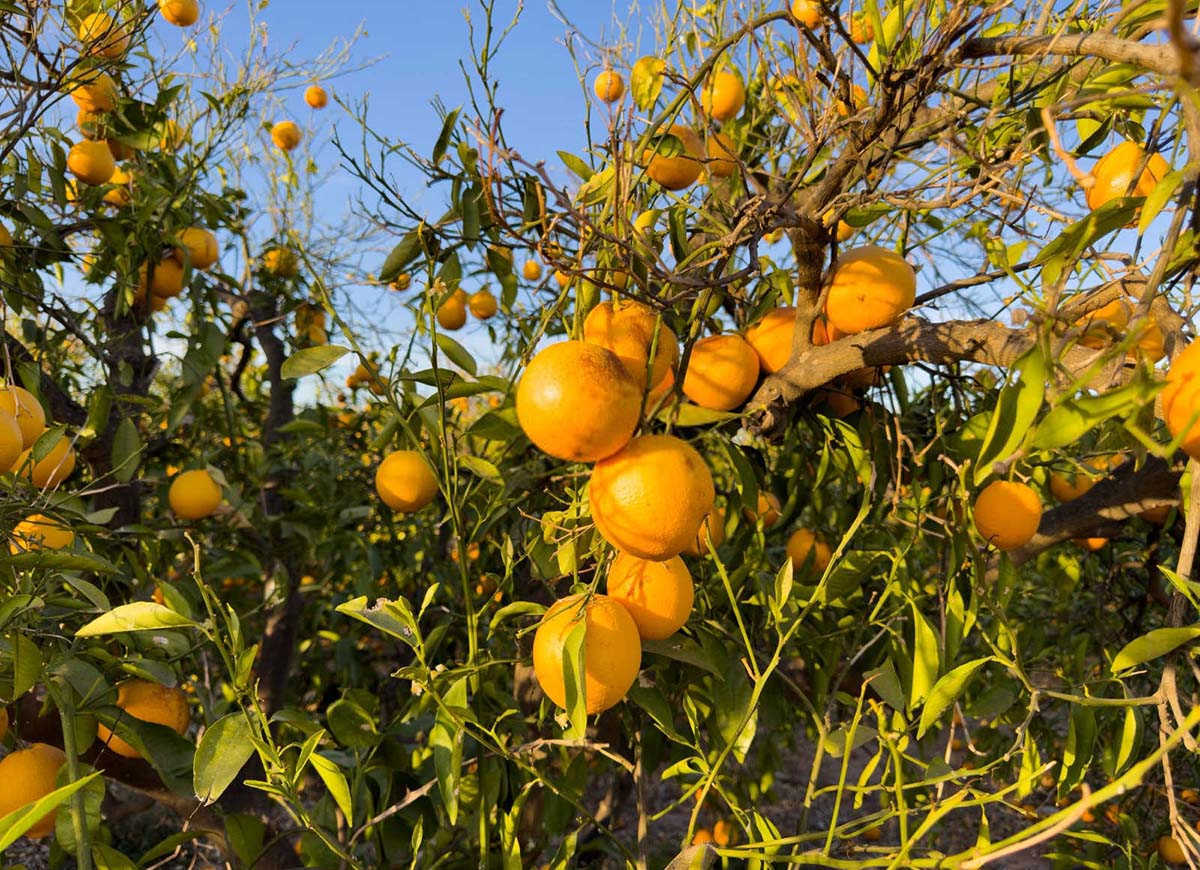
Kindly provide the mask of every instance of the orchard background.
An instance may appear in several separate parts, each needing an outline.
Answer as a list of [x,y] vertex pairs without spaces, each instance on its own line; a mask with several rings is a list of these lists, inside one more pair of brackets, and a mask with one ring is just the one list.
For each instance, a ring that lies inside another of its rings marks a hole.
[[[1064,2],[659,3],[599,10],[475,0],[452,15],[399,3],[345,3],[300,26],[307,2],[200,7],[194,0],[0,0],[0,284],[4,317],[0,422],[0,702],[0,852],[7,867],[1138,867],[1200,866],[1200,585],[1192,578],[1200,520],[1200,345],[1193,345],[1200,161],[1200,45],[1195,5],[1176,0]],[[371,20],[386,21],[394,43],[376,52]]]

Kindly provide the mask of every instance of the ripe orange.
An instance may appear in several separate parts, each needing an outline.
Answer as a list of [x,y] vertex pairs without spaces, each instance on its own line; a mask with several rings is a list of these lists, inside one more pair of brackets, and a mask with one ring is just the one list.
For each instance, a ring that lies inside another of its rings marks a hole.
[[1084,330],[1079,343],[1091,348],[1099,349],[1104,347],[1127,326],[1131,312],[1129,304],[1123,299],[1115,299],[1100,308],[1090,312],[1079,319],[1075,325]]
[[541,279],[542,275],[542,265],[535,260],[528,260],[523,264],[522,271],[523,277],[529,281],[537,281]]
[[82,182],[92,185],[100,185],[108,183],[116,170],[116,164],[113,155],[106,142],[102,141],[82,140],[73,145],[68,153],[67,162],[68,171]]
[[706,151],[708,159],[706,165],[709,175],[718,178],[726,178],[732,175],[738,169],[738,150],[731,138],[724,133],[710,133],[707,140]]
[[702,161],[705,153],[704,145],[695,131],[688,127],[676,124],[671,126],[664,132],[678,139],[683,144],[683,152],[669,156],[662,153],[666,146],[661,144],[653,150],[649,149],[643,152],[643,161],[647,163],[646,174],[653,180],[668,190],[677,191],[688,187],[697,181],[703,167]]
[[179,233],[175,239],[178,243],[174,250],[173,255],[180,264],[184,263],[186,258],[190,258],[192,268],[199,270],[207,270],[216,263],[219,254],[218,241],[213,233],[202,227],[190,227]]
[[[186,732],[190,719],[189,707],[186,695],[182,690],[141,679],[130,679],[119,684],[116,705],[128,716],[143,722],[168,726],[181,735]],[[141,754],[128,743],[116,735],[101,722],[98,726],[98,737],[112,751],[126,758],[140,758]]]
[[455,331],[462,328],[465,324],[467,316],[467,299],[465,291],[457,290],[437,308],[436,317],[438,323],[444,330]]
[[302,139],[302,133],[299,127],[293,122],[288,120],[275,123],[272,127],[270,132],[272,140],[277,147],[286,152],[291,151],[299,145]]
[[71,439],[63,434],[43,459],[35,464],[32,460],[31,451],[27,450],[17,459],[17,467],[22,476],[28,477],[37,488],[55,488],[71,475],[76,465],[76,454],[70,443]]
[[1042,514],[1042,504],[1036,492],[1027,485],[1017,482],[998,480],[986,486],[976,499],[974,507],[974,517],[976,529],[985,540],[1003,550],[1009,550],[1021,547],[1035,536]]
[[823,573],[828,565],[832,557],[832,551],[828,544],[819,536],[807,528],[798,528],[790,536],[786,545],[787,554],[793,565],[794,571],[802,571],[807,565],[814,573]]
[[72,530],[59,522],[39,513],[28,516],[13,529],[10,545],[10,552],[14,554],[21,552],[43,549],[68,549],[73,545],[75,535]]
[[736,838],[736,832],[731,823],[727,820],[722,819],[715,822],[712,829],[713,842],[717,847],[725,848],[733,844]]
[[1165,356],[1165,334],[1152,313],[1144,318],[1134,322],[1130,327],[1139,337],[1134,351],[1130,353],[1130,357],[1143,359],[1152,366]]
[[16,417],[5,411],[0,410],[0,472],[10,471],[18,459],[23,449],[23,437],[21,429]]
[[[673,383],[673,370],[679,355],[678,341],[673,331],[663,323],[652,309],[642,303],[632,302],[615,303],[603,302],[594,307],[585,319],[583,333],[584,341],[604,347],[616,354],[627,372],[640,387],[651,384],[653,396],[670,388]],[[653,343],[654,359],[649,360]]]
[[691,845],[695,846],[714,842],[713,834],[710,829],[704,828],[697,829],[691,841]]
[[113,111],[117,106],[118,91],[115,81],[107,74],[102,73],[97,75],[87,75],[71,90],[70,95],[78,107],[92,113],[107,112]]
[[1200,342],[1193,342],[1175,356],[1167,372],[1166,385],[1161,394],[1163,418],[1173,438],[1182,440],[1181,448],[1193,458],[1200,458],[1200,376]]
[[158,0],[158,5],[163,18],[171,24],[182,27],[192,26],[198,19],[200,11],[198,0]]
[[1174,838],[1168,835],[1164,835],[1158,839],[1156,846],[1158,854],[1162,861],[1167,864],[1176,865],[1183,865],[1187,863],[1187,857],[1180,843]]
[[21,387],[14,385],[0,386],[0,411],[15,416],[21,432],[23,448],[28,449],[46,429],[46,418],[42,405],[33,394]]
[[89,53],[113,60],[122,58],[129,48],[130,36],[126,28],[110,16],[102,12],[96,12],[84,17],[79,26],[76,34]]
[[309,86],[305,91],[304,98],[307,105],[314,109],[322,109],[328,104],[328,97],[326,91],[320,86],[315,84]]
[[221,488],[206,469],[197,469],[184,472],[176,476],[168,489],[168,501],[174,514],[182,520],[198,520],[209,516],[215,512],[222,500]]
[[693,606],[694,588],[691,575],[683,561],[677,556],[665,561],[649,561],[624,553],[618,553],[610,567],[606,582],[608,596],[623,605],[636,623],[641,639],[660,640],[671,636],[686,623]]
[[[184,286],[184,269],[175,258],[169,257],[154,265],[153,271],[149,277],[148,290],[151,295],[163,299],[175,298],[183,292]],[[147,266],[143,265],[139,277],[139,296],[147,286],[146,279]]]
[[847,118],[867,107],[867,91],[857,83],[850,83],[850,100],[849,104],[839,96],[835,101],[835,110],[840,117]]
[[874,39],[874,26],[872,20],[864,13],[858,13],[851,17],[849,29],[852,41],[859,44],[864,44]]
[[399,450],[388,454],[380,464],[375,475],[375,487],[380,498],[392,510],[405,513],[419,510],[432,502],[438,491],[438,482],[431,466],[422,454],[415,450]]
[[747,507],[743,509],[744,516],[751,522],[757,522],[761,520],[765,529],[775,525],[781,517],[782,507],[780,500],[772,493],[760,489],[757,495],[757,502],[754,508]]
[[793,0],[790,9],[792,17],[801,25],[809,29],[816,29],[822,23],[822,11],[820,5],[814,0]]
[[619,550],[642,558],[660,561],[678,555],[694,540],[702,522],[712,508],[715,494],[711,474],[701,455],[686,442],[669,435],[644,435],[630,441],[623,450],[597,463],[592,472],[589,490],[592,516],[598,530],[607,541]]
[[1078,545],[1092,552],[1100,550],[1108,543],[1108,539],[1104,537],[1087,537],[1085,538],[1077,538],[1073,539]]
[[[1170,171],[1170,167],[1161,155],[1153,153],[1146,160],[1146,153],[1142,147],[1132,141],[1123,141],[1097,161],[1090,174],[1094,184],[1086,190],[1086,200],[1089,207],[1094,210],[1115,199],[1128,195],[1138,197],[1148,196],[1162,179]],[[1144,160],[1146,164],[1135,186],[1133,176]]]
[[605,70],[597,75],[593,84],[593,90],[598,99],[606,103],[613,103],[621,99],[625,91],[625,84],[621,74],[611,70]]
[[408,289],[411,284],[411,275],[408,273],[399,273],[389,286],[394,291],[404,291]]
[[566,460],[593,462],[615,454],[628,443],[636,427],[640,412],[640,390],[616,354],[601,346],[583,341],[562,341],[544,348],[528,364],[517,388],[516,409],[519,423],[532,442],[549,455]]
[[737,333],[705,337],[693,346],[682,384],[683,392],[698,405],[717,410],[730,410],[741,405],[754,389],[760,373],[759,360],[754,348]]
[[[4,787],[0,792],[0,818],[44,797],[55,790],[57,774],[66,760],[65,754],[58,748],[42,743],[33,743],[26,749],[14,751],[0,761],[0,782],[4,782]],[[39,839],[47,836],[54,830],[56,810],[47,814],[24,834],[31,839]]]
[[1049,487],[1052,495],[1060,502],[1069,502],[1085,494],[1099,481],[1105,476],[1103,471],[1117,467],[1125,460],[1122,454],[1113,455],[1089,458],[1085,463],[1089,468],[1096,469],[1097,473],[1084,471],[1052,472],[1049,479]]
[[[757,354],[762,368],[769,373],[777,372],[790,360],[795,327],[797,309],[793,307],[779,307],[769,311],[745,331],[745,339]],[[818,342],[814,340],[814,344],[823,344],[828,342]],[[814,336],[817,328],[814,324]]]
[[119,166],[115,166],[114,170],[107,183],[114,186],[105,192],[102,198],[104,202],[119,207],[124,207],[132,203],[132,193],[131,188],[134,178],[132,171],[127,170]]
[[563,674],[564,645],[570,633],[583,618],[586,628],[583,650],[584,684],[586,711],[589,715],[604,711],[620,702],[633,684],[640,667],[641,645],[636,623],[625,607],[609,596],[577,594],[557,601],[543,616],[534,637],[533,660],[535,675],[543,691],[555,705],[566,707],[566,691]]
[[746,93],[741,78],[737,73],[723,70],[709,76],[702,91],[701,102],[704,112],[716,121],[725,122],[737,116],[741,111],[745,103]]
[[281,278],[292,278],[298,274],[298,262],[295,253],[289,249],[281,247],[274,247],[267,250],[262,256],[262,266],[267,272]]
[[828,294],[825,311],[828,321],[842,333],[851,334],[887,325],[898,319],[914,303],[916,282],[914,269],[898,254],[874,245],[867,245],[849,251],[834,263],[832,280]]
[[719,507],[714,507],[706,516],[700,526],[695,537],[682,552],[689,556],[701,557],[720,547],[726,538],[725,525],[725,511]]
[[498,304],[496,298],[488,288],[482,288],[469,296],[468,304],[471,314],[478,319],[485,320],[495,315],[498,309]]
[[560,289],[564,289],[569,286],[572,280],[570,275],[560,270],[556,270],[554,274],[554,278]]

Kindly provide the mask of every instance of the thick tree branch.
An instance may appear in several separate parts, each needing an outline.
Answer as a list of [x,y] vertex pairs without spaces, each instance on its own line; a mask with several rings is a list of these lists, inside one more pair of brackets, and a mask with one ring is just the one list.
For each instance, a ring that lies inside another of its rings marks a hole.
[[1073,33],[1062,35],[1014,35],[972,39],[963,44],[960,55],[965,59],[1011,55],[1078,57],[1093,57],[1116,63],[1127,63],[1167,77],[1180,76],[1194,85],[1200,84],[1194,61],[1181,69],[1180,58],[1171,45],[1149,45],[1102,33]]

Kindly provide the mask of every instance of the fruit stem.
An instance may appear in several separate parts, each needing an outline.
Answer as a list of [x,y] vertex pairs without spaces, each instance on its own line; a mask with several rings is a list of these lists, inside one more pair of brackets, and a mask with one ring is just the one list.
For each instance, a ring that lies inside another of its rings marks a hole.
[[1074,178],[1085,191],[1094,186],[1095,180],[1091,174],[1083,172],[1074,158],[1063,146],[1048,105],[1041,108],[1041,115],[1043,126],[1047,134],[1051,148]]
[[[59,711],[68,778],[68,784],[76,782],[80,777],[74,722],[75,718],[75,710],[73,701],[70,696],[70,689],[53,692],[55,704]],[[80,870],[92,870],[92,862],[90,836],[85,817],[84,794],[82,789],[75,792],[70,799],[70,812],[75,844],[76,867]]]

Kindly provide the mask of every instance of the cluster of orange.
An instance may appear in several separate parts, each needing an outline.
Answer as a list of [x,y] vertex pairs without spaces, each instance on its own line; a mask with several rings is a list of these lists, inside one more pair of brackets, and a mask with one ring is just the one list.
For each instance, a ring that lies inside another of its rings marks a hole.
[[[457,331],[465,325],[468,311],[479,320],[486,320],[495,315],[498,309],[498,304],[495,295],[486,286],[469,295],[460,288],[456,288],[436,309],[436,319],[441,328],[448,331]],[[435,282],[434,291],[439,296],[446,291],[444,285]]]

